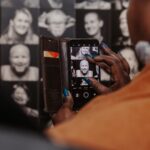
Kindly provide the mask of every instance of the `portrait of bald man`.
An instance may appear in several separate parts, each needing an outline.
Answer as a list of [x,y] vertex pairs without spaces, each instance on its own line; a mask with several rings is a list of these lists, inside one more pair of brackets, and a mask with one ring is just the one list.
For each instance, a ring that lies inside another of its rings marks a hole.
[[9,53],[8,60],[9,58],[9,64],[3,65],[1,67],[1,80],[4,81],[38,81],[39,77],[39,69],[37,67],[31,66],[30,65],[31,59],[30,48],[29,50],[28,46],[21,44],[18,44],[14,45],[10,48]]

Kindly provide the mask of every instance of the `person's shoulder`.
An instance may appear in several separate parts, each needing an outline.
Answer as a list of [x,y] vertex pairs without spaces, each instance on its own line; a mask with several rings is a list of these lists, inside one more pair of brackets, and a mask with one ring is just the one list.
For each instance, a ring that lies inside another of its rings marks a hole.
[[31,72],[37,73],[39,70],[39,68],[32,66],[28,69],[30,69],[30,73]]
[[39,68],[32,66],[29,68],[29,73],[28,71],[29,75],[28,73],[29,77],[29,80],[36,81],[38,81],[39,77]]
[[11,68],[10,69],[10,65],[2,65],[1,68],[1,72],[9,72]]
[[25,42],[28,44],[39,44],[39,36],[37,34],[33,33],[31,37]]
[[33,36],[33,43],[38,44],[39,42],[39,36],[38,35],[34,33]]
[[31,34],[27,34],[27,35],[24,42],[25,44],[29,44],[34,45],[39,44],[39,36],[38,35],[34,33],[29,33]]
[[2,36],[1,34],[0,40],[0,44],[8,44],[8,39],[7,41],[8,37],[7,39],[7,34],[3,34]]

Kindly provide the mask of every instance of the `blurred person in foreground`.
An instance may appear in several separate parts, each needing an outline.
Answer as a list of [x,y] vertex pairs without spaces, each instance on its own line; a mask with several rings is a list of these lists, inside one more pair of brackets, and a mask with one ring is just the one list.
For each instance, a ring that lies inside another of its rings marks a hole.
[[[89,149],[98,149],[133,150],[149,150],[150,144],[150,101],[150,65],[148,62],[144,68],[138,76],[129,84],[125,87],[115,92],[109,94],[109,92],[114,90],[119,85],[123,84],[123,80],[121,80],[125,72],[127,73],[126,67],[120,63],[123,61],[119,61],[116,56],[107,46],[102,44],[103,50],[106,55],[99,56],[94,58],[88,58],[89,61],[98,64],[112,74],[113,74],[114,80],[115,81],[113,86],[108,88],[101,84],[97,84],[95,80],[91,78],[86,78],[89,84],[94,85],[96,90],[99,94],[103,92],[107,93],[102,96],[98,96],[95,98],[84,107],[75,115],[76,113],[72,111],[73,101],[69,91],[65,92],[65,96],[67,100],[62,107],[54,117],[53,122],[57,125],[53,128],[50,128],[45,131],[48,137],[60,143],[71,145],[77,145]],[[137,44],[138,42],[142,40],[150,42],[150,12],[149,14],[150,6],[150,0],[130,0],[130,3],[128,11],[128,15],[129,29],[131,37],[133,44]],[[111,57],[116,57],[115,61],[112,61]],[[65,120],[66,120],[66,122],[59,124]],[[105,64],[101,62],[105,62]],[[120,67],[120,69],[116,69]]]

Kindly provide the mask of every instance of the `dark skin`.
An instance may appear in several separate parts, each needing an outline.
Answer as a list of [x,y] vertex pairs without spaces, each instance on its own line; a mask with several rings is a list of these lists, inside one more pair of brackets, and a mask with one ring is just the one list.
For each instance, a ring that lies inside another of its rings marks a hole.
[[[105,45],[101,47],[102,51],[103,51],[103,55],[97,56],[93,58],[89,57],[87,57],[87,60],[91,63],[93,63],[99,66],[104,69],[107,73],[111,74],[112,80],[113,80],[113,84],[109,87],[106,86],[99,82],[93,78],[88,78],[90,81],[90,85],[94,88],[98,95],[99,94],[107,94],[116,90],[124,86],[128,83],[130,82],[129,73],[130,73],[130,69],[128,64],[124,58],[119,54],[114,53],[112,50]],[[54,125],[57,125],[72,118],[75,114],[76,116],[76,112],[72,110],[73,106],[73,99],[69,91],[69,96],[65,97],[65,101],[63,105],[61,107],[56,114],[54,114],[52,118]]]

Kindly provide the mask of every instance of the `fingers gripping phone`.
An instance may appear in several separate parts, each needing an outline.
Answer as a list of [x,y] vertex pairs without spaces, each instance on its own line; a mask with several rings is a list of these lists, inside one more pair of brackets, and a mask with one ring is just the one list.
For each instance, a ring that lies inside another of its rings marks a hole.
[[82,78],[85,78],[92,77],[99,81],[100,79],[100,69],[97,65],[89,63],[86,58],[88,54],[90,56],[95,56],[100,54],[99,47],[99,43],[97,40],[93,39],[73,39],[69,41],[68,46],[68,76],[69,80],[68,82],[69,86],[69,90],[71,91],[74,101],[74,110],[78,110],[79,109],[86,103],[92,99],[96,94],[95,90]]

